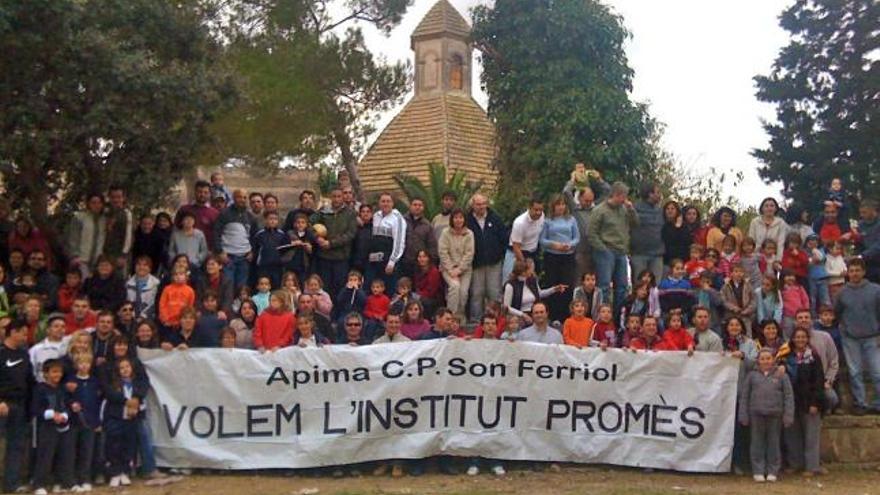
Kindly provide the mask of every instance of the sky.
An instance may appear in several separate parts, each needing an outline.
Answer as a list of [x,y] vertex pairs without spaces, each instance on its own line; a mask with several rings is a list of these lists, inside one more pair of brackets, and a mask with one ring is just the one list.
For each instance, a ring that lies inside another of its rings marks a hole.
[[[742,171],[746,179],[732,192],[745,204],[755,204],[768,195],[780,197],[778,185],[767,185],[757,176],[758,161],[749,155],[752,149],[766,145],[767,137],[761,126],[761,119],[773,119],[773,107],[756,101],[753,76],[768,73],[778,52],[788,41],[787,33],[778,26],[778,15],[794,0],[742,0],[735,2],[712,0],[603,0],[623,17],[625,26],[633,35],[625,47],[629,62],[635,73],[633,95],[634,100],[649,104],[651,115],[665,125],[663,145],[686,166],[697,171],[713,167],[722,172]],[[366,40],[370,49],[392,61],[413,59],[408,37],[436,0],[415,0],[402,22],[387,37],[373,29],[365,29]],[[449,0],[470,21],[470,8],[491,0]],[[475,59],[474,97],[485,109],[487,98],[479,87],[480,64]],[[399,111],[399,107],[382,116],[379,130]]]

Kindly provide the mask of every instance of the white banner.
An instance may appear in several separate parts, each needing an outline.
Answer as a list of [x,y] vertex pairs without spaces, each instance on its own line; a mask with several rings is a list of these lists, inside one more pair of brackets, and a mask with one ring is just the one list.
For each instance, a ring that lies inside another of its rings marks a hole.
[[679,352],[640,353],[497,341],[442,340],[360,347],[330,346],[319,349],[290,348],[267,354],[241,350],[140,351],[152,384],[148,413],[160,466],[227,469],[302,468],[398,458],[421,458],[442,454],[516,460],[598,463],[698,472],[723,472],[729,469],[732,445],[739,360],[713,353],[698,353],[691,357]]

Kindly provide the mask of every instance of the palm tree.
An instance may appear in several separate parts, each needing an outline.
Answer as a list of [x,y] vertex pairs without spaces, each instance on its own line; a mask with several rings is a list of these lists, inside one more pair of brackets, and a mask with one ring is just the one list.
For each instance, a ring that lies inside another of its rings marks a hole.
[[425,218],[431,219],[442,210],[441,199],[444,192],[451,191],[457,195],[457,207],[466,208],[472,196],[483,187],[483,181],[467,181],[465,173],[457,170],[451,173],[447,180],[447,170],[444,165],[432,162],[429,166],[429,178],[427,186],[414,176],[401,172],[396,173],[393,178],[407,199],[407,204],[415,198],[421,198],[425,203]]

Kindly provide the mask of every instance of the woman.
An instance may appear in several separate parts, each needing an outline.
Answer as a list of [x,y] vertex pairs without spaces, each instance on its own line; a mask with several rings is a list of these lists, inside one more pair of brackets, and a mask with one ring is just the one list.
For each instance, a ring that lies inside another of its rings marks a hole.
[[712,225],[708,230],[706,243],[707,247],[715,249],[720,252],[723,252],[723,242],[725,237],[729,235],[733,237],[735,241],[735,252],[739,253],[744,236],[743,232],[736,226],[737,215],[730,207],[721,207],[714,215],[712,221]]
[[774,261],[780,261],[784,250],[786,237],[788,233],[788,227],[784,220],[779,216],[780,210],[777,202],[774,198],[768,197],[761,202],[759,210],[760,214],[751,221],[749,228],[748,236],[755,240],[757,246],[762,246],[764,241],[768,239],[776,241],[777,251]]
[[134,241],[132,249],[132,259],[136,260],[141,256],[146,256],[152,261],[152,274],[158,273],[160,266],[167,262],[168,258],[166,247],[168,239],[160,230],[156,228],[156,218],[151,214],[148,213],[141,216],[138,226],[134,234]]
[[401,334],[412,340],[418,340],[420,336],[431,329],[431,325],[429,321],[424,318],[423,309],[419,301],[411,301],[405,307],[402,318],[402,322],[400,330]]
[[120,306],[116,313],[116,329],[118,330],[124,335],[131,338],[135,335],[137,323],[135,311],[133,303],[127,301]]
[[551,320],[564,320],[568,315],[568,305],[572,298],[573,288],[577,281],[577,272],[571,268],[575,266],[575,249],[580,241],[579,229],[575,219],[570,213],[563,197],[555,194],[549,203],[549,215],[545,217],[545,221],[539,239],[539,243],[543,250],[546,284],[554,286],[564,286],[563,290],[551,295],[547,301]]
[[159,340],[158,329],[152,321],[148,320],[143,320],[138,323],[135,333],[134,343],[137,348],[152,349],[156,349],[160,347]]
[[417,269],[414,275],[414,280],[415,290],[423,307],[425,316],[429,319],[433,318],[434,310],[444,304],[443,281],[439,269],[435,266],[429,252],[422,250],[417,253]]
[[164,328],[161,337],[161,348],[167,351],[176,350],[185,350],[196,347],[202,347],[199,337],[196,332],[196,328],[198,317],[197,311],[193,306],[184,307],[181,312],[179,320],[179,329],[172,329]]
[[218,308],[220,313],[222,313],[221,319],[233,314],[232,307],[234,296],[234,290],[232,280],[225,276],[221,266],[223,266],[219,259],[215,255],[211,255],[206,258],[204,269],[204,275],[196,279],[195,289],[199,300],[209,290],[213,290],[218,296]]
[[794,423],[785,429],[784,434],[788,465],[795,470],[803,470],[804,477],[810,477],[817,474],[825,474],[826,470],[820,466],[820,448],[821,416],[824,400],[824,374],[821,360],[810,344],[810,334],[806,329],[796,328],[792,334],[790,341],[791,352],[785,360],[785,367],[791,381],[795,399],[795,416]]
[[[754,368],[757,356],[757,347],[754,341],[746,336],[744,323],[740,317],[735,316],[728,319],[725,323],[722,338],[725,354],[740,361],[737,389],[731,391],[736,395],[736,390],[742,389],[743,382],[748,372]],[[750,469],[749,442],[749,429],[736,421],[734,433],[733,462],[736,473],[744,472]]]
[[806,239],[815,233],[812,227],[812,216],[809,210],[799,205],[792,205],[786,210],[785,220],[789,226],[789,232],[798,233],[801,239]]
[[189,211],[184,211],[179,219],[179,223],[173,232],[170,239],[168,247],[168,256],[173,259],[181,254],[186,255],[189,262],[191,271],[196,272],[201,268],[209,253],[205,236],[201,231],[195,228],[196,219],[194,214]]
[[534,304],[557,292],[564,290],[561,286],[552,287],[545,289],[541,289],[534,271],[534,260],[528,259],[515,261],[509,279],[505,284],[503,294],[503,304],[509,313],[524,319],[527,324],[531,324],[531,311]]
[[[705,247],[709,227],[702,222],[702,217],[700,211],[694,206],[689,205],[683,208],[682,213],[685,228],[690,232],[692,243],[700,244]],[[686,257],[682,259],[688,259]]]
[[449,223],[449,228],[443,230],[438,241],[438,249],[441,273],[446,284],[446,305],[457,316],[464,317],[468,299],[471,279],[473,273],[472,266],[475,251],[474,234],[466,225],[466,218],[464,212],[461,208],[454,208],[450,214]]
[[380,193],[378,201],[378,210],[373,214],[372,229],[372,234],[368,256],[368,264],[365,276],[364,287],[370,287],[373,279],[380,278],[384,281],[387,295],[393,296],[396,287],[397,271],[397,265],[403,255],[405,244],[406,221],[399,211],[393,208],[393,197],[389,192]]
[[253,333],[257,317],[257,306],[250,300],[242,301],[238,316],[230,321],[229,327],[234,330],[236,336],[235,343],[235,348],[248,349],[254,349],[253,342]]
[[661,237],[664,243],[665,250],[664,259],[664,264],[668,267],[673,259],[687,260],[689,256],[689,252],[690,246],[693,242],[693,230],[685,224],[683,215],[679,204],[675,201],[666,201],[663,207],[665,222],[661,230]]

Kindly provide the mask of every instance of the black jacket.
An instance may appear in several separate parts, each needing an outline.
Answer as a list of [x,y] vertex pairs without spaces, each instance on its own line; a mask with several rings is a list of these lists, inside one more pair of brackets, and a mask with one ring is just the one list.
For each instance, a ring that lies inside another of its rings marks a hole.
[[115,274],[105,279],[100,278],[97,274],[84,281],[84,292],[88,296],[91,308],[97,311],[102,310],[107,310],[115,312],[125,300],[127,294],[124,281]]
[[509,233],[507,228],[503,221],[493,210],[489,208],[483,229],[471,211],[467,216],[467,226],[474,234],[475,253],[472,266],[475,268],[493,265],[503,260],[508,245]]
[[358,227],[353,243],[351,254],[351,267],[358,270],[363,274],[368,264],[368,258],[372,236],[372,222]]
[[36,418],[37,422],[44,422],[51,423],[52,419],[46,419],[44,415],[45,411],[49,410],[68,415],[68,420],[64,423],[56,425],[59,429],[63,429],[69,426],[70,414],[67,403],[69,398],[62,383],[56,387],[52,387],[45,383],[39,383],[34,390],[34,396],[32,404],[32,415]]
[[11,349],[5,345],[0,345],[0,402],[24,402],[30,399],[34,385],[34,374],[31,361],[26,349]]
[[806,364],[797,364],[795,352],[793,350],[786,360],[786,370],[791,380],[795,401],[795,411],[800,414],[807,413],[811,406],[816,406],[821,413],[823,409],[824,401],[824,375],[822,363],[816,352],[812,352],[813,362]]

